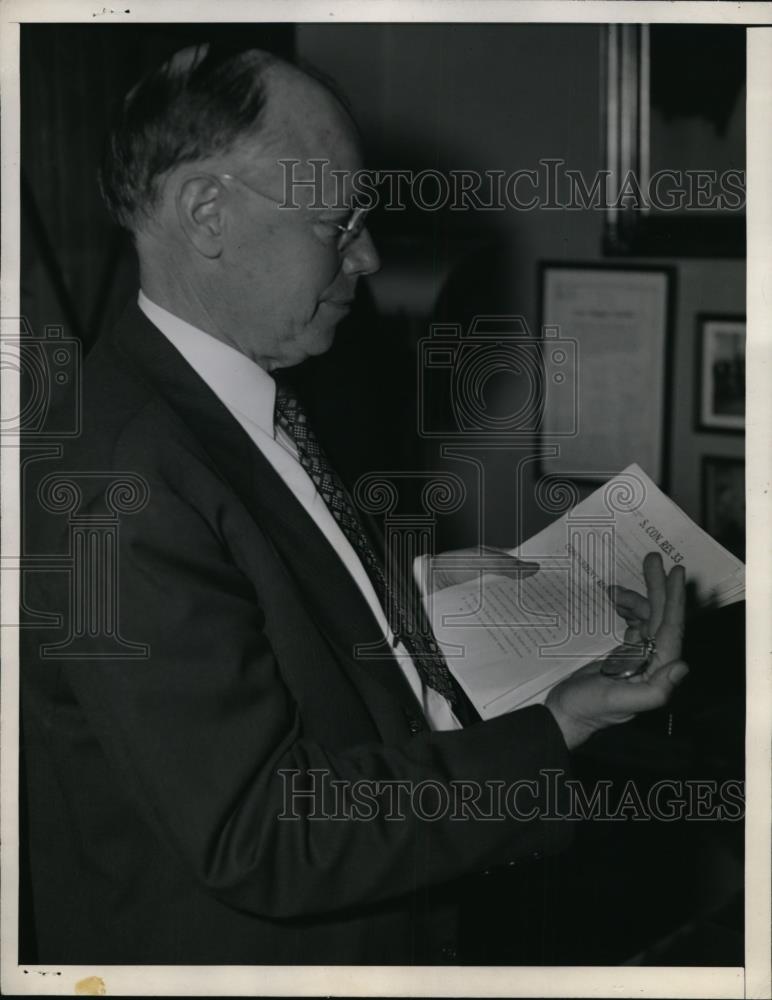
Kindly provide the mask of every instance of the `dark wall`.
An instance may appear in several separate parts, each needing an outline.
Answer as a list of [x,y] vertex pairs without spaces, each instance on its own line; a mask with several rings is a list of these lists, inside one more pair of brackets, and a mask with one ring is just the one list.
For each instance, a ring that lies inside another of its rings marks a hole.
[[[333,76],[350,99],[373,164],[392,168],[505,170],[534,169],[541,158],[559,158],[588,179],[604,166],[603,25],[586,23],[368,23],[305,23],[297,26],[297,54]],[[524,315],[532,331],[539,329],[538,270],[540,261],[609,262],[603,251],[604,212],[567,208],[502,212],[425,212],[416,219],[400,212],[386,213],[379,236],[384,267],[371,283],[380,311],[414,332],[414,341],[426,336],[440,295],[440,318],[464,323],[474,313],[509,312]],[[745,454],[743,436],[695,429],[697,328],[698,313],[739,315],[745,312],[745,260],[722,257],[717,251],[713,256],[625,257],[625,264],[673,268],[676,289],[670,401],[668,493],[697,522],[702,518],[702,460],[705,455],[739,459]],[[727,128],[725,102],[734,96],[735,124],[742,132],[744,99],[737,100],[739,62],[731,56],[744,46],[743,28],[723,25],[711,44],[722,53],[719,73],[715,58],[705,67],[691,50],[706,31],[694,25],[665,26],[656,33],[656,55],[664,46],[680,55],[668,73],[654,72],[658,101],[663,89],[671,95],[660,116],[667,127],[667,162],[655,162],[652,168],[714,166],[714,148],[685,116],[708,75],[720,81],[709,92],[721,91],[721,124]],[[531,504],[520,527],[513,518],[512,461],[502,453],[487,460],[485,542],[512,546],[542,527],[552,517]],[[448,543],[469,544],[478,541],[478,506],[470,502],[458,515]],[[471,497],[476,487],[464,464],[453,461],[451,469],[465,477]],[[406,378],[415,379],[415,363]],[[529,507],[527,490],[520,502]]]
[[102,329],[112,324],[129,296],[136,293],[136,266],[129,239],[109,219],[98,192],[97,173],[104,137],[115,110],[125,93],[143,74],[182,47],[206,41],[233,48],[261,47],[291,56],[295,45],[293,25],[264,25],[150,24],[146,25],[26,24],[21,26],[21,61],[22,311],[38,335],[47,324],[64,325],[66,334],[80,337],[87,348]]

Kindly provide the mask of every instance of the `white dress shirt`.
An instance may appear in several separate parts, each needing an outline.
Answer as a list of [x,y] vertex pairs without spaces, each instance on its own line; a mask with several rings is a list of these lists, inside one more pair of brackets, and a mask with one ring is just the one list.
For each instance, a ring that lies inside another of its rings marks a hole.
[[423,684],[410,656],[401,644],[394,645],[394,637],[369,577],[356,552],[337,523],[300,462],[294,442],[274,421],[276,383],[270,375],[250,359],[225,343],[186,322],[154,303],[140,290],[137,303],[145,315],[171,343],[226,407],[246,432],[331,544],[367,602],[395,655],[395,664],[401,669],[422,706],[430,726],[436,730],[458,729],[460,725],[446,699],[433,689]]

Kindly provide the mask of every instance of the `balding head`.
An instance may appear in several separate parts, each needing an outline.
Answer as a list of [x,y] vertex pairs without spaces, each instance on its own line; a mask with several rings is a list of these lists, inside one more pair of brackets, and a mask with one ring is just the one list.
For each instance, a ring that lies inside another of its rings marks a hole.
[[[305,72],[256,49],[219,60],[205,47],[180,53],[131,91],[110,141],[103,183],[106,198],[116,217],[135,232],[143,291],[161,306],[239,350],[268,370],[293,364],[330,348],[336,326],[351,306],[358,278],[379,268],[378,257],[366,229],[351,216],[351,176],[362,166],[358,135],[350,115],[328,87]],[[292,180],[302,186],[298,199],[286,199],[286,163],[292,163]],[[341,230],[353,224],[342,243]]]
[[316,180],[316,188],[300,183],[298,190],[298,202],[334,205],[344,193],[335,190],[333,170],[348,174],[360,165],[361,153],[359,136],[355,123],[339,99],[326,85],[302,70],[282,60],[275,59],[265,66],[261,74],[264,102],[258,131],[247,135],[230,150],[229,161],[243,178],[281,203],[292,200],[287,189],[287,178],[303,181]]
[[234,153],[242,166],[246,147],[255,152],[254,140],[259,137],[266,156],[276,161],[279,150],[304,161],[329,131],[344,121],[355,136],[353,121],[326,85],[268,52],[256,49],[223,55],[207,44],[183,49],[156,70],[146,75],[127,95],[107,140],[99,182],[108,208],[118,223],[136,233],[152,218],[158,206],[164,179],[183,164],[208,163]]

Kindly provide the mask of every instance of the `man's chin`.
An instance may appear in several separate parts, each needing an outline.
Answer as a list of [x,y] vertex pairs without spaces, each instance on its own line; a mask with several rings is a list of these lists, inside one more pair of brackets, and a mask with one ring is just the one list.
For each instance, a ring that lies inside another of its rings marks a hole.
[[337,323],[315,326],[312,330],[308,330],[305,335],[294,344],[291,350],[287,352],[281,363],[280,367],[293,367],[300,364],[309,358],[321,355],[327,352],[332,346],[335,338]]
[[314,332],[308,343],[308,351],[309,355],[317,355],[322,354],[329,350],[333,345],[337,329],[338,321],[318,327]]

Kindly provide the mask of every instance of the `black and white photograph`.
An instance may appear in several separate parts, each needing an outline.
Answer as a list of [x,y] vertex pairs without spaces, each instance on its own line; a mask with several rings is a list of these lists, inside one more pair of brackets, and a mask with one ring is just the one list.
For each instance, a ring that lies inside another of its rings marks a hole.
[[10,4],[3,9],[2,574],[2,991],[10,995],[769,996],[769,649],[753,630],[766,627],[764,510],[759,379],[769,376],[769,316],[759,309],[769,244],[758,167],[772,95],[770,4],[629,4],[400,4],[156,4],[129,8]]
[[745,559],[745,470],[743,460],[722,457],[706,456],[703,461],[703,524],[710,535],[723,546],[741,559]]
[[745,317],[704,317],[699,317],[699,365],[700,369],[699,402],[699,425],[701,429],[715,431],[734,431],[743,433],[745,425],[745,358],[746,326]]

